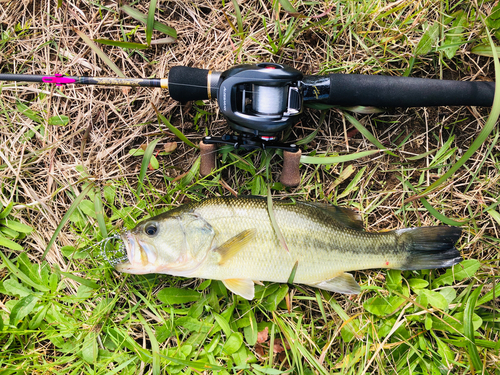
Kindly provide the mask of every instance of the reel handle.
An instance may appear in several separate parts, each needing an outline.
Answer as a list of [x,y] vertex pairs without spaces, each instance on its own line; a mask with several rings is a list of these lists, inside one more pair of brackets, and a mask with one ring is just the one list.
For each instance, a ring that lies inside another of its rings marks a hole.
[[203,178],[212,172],[211,171],[216,169],[216,154],[217,146],[215,143],[211,144],[203,142],[203,140],[199,143],[200,151],[200,174]]
[[215,98],[217,97],[218,84],[220,76],[220,72],[214,72],[210,70],[187,67],[178,66],[171,68],[168,78],[168,87],[170,96],[175,100],[182,102]]
[[[492,106],[495,88],[495,82],[472,82],[406,77],[385,76],[377,75],[341,74],[332,74],[328,76],[304,76],[304,100],[342,106],[350,106],[361,105],[365,106],[398,107],[453,106],[469,105],[474,106]],[[317,94],[319,88],[320,95]]]
[[300,159],[302,152],[300,148],[295,152],[288,151],[283,149],[283,166],[282,173],[280,178],[280,182],[284,185],[288,187],[297,187],[300,183],[300,173],[299,169]]

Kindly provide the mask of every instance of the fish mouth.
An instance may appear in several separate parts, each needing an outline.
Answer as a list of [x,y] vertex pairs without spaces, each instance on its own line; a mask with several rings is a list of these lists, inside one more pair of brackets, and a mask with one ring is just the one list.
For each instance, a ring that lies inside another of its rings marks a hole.
[[122,249],[127,255],[117,258],[114,262],[113,267],[120,272],[136,274],[145,274],[153,272],[156,268],[155,263],[157,256],[149,244],[136,237],[129,231],[121,234],[121,240],[123,244]]
[[117,271],[126,273],[132,266],[131,261],[134,259],[135,247],[136,242],[129,231],[128,231],[121,234],[121,238],[123,245],[123,249],[126,255],[123,257],[118,259],[119,261],[114,264],[114,267]]

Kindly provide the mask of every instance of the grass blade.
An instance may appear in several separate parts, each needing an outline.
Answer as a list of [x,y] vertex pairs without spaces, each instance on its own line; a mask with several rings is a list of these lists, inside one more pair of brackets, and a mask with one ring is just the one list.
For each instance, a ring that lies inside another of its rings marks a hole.
[[498,297],[500,294],[500,283],[497,283],[493,288],[477,301],[477,305],[482,305],[494,299],[498,298]]
[[322,126],[328,112],[324,110],[322,110],[317,128],[309,135],[304,138],[299,140],[295,142],[295,144],[300,145],[307,144],[311,142],[316,136]]
[[[148,17],[138,10],[127,5],[123,5],[120,10],[122,10],[131,17],[140,22],[146,25],[148,21]],[[153,21],[153,28],[158,31],[170,36],[176,39],[177,35],[176,30],[157,21]]]
[[238,33],[238,31],[228,16],[224,10],[222,10],[223,14],[231,28],[235,33]]
[[[0,213],[0,219],[5,219],[11,212],[13,208],[14,204],[14,202],[11,202],[7,205],[6,205]],[[1,205],[0,207],[1,209]]]
[[[30,234],[33,230],[33,228],[27,225],[21,223],[14,220],[10,220],[6,219],[4,220],[0,220],[0,224],[5,225],[6,227],[18,232],[23,233]],[[492,209],[491,205],[489,209]]]
[[143,182],[147,172],[151,158],[152,158],[156,145],[160,139],[156,139],[148,145],[144,153],[140,171],[139,175],[138,186],[137,195],[140,195],[143,186]]
[[[454,226],[459,226],[466,225],[469,220],[465,220],[461,222],[451,219],[447,217],[439,212],[429,203],[425,197],[420,197],[420,201],[425,208],[429,211],[429,213],[442,222],[447,225]],[[405,181],[399,176],[397,176],[398,180],[399,180],[406,186],[411,190],[416,193],[418,192],[409,181]]]
[[90,47],[119,77],[126,78],[125,74],[121,71],[115,63],[96,45],[89,37],[79,30],[75,28],[72,29],[77,33],[79,37],[83,39],[85,43],[87,43]]
[[481,161],[479,167],[475,173],[472,176],[465,190],[465,192],[469,191],[469,190],[476,178],[480,170],[482,170],[482,167],[486,161],[487,161],[491,154],[493,150],[496,146],[498,142],[498,140],[500,136],[500,129],[496,127],[496,130],[495,135],[487,152]]
[[40,285],[36,283],[29,277],[24,273],[16,267],[16,265],[7,258],[3,253],[4,252],[0,252],[0,258],[1,256],[3,262],[12,274],[16,277],[21,280],[26,284],[34,288],[43,292],[47,292],[51,290],[50,289],[42,285]]
[[366,138],[382,151],[383,151],[390,155],[395,156],[397,156],[395,154],[390,151],[386,150],[386,146],[385,148],[371,133],[368,129],[367,129],[357,120],[352,116],[349,114],[345,112],[343,112],[343,114],[354,127]]
[[153,103],[151,103],[152,106],[156,113],[158,118],[167,126],[172,133],[188,145],[194,148],[198,149],[198,146],[197,146],[190,141],[185,135],[172,125],[166,118],[166,117],[161,114]]
[[151,0],[148,12],[147,20],[146,25],[146,37],[147,45],[150,46],[151,44],[152,35],[154,27],[156,6],[157,4],[157,0]]
[[[273,318],[273,322],[275,322],[283,335],[289,343],[294,343],[291,347],[292,352],[295,358],[295,363],[297,366],[301,366],[301,361],[305,360],[315,371],[314,373],[322,374],[326,375],[330,373],[323,365],[319,363],[317,358],[313,355],[297,336],[293,329],[287,325],[286,321],[281,318],[276,312],[272,313]],[[305,373],[299,369],[298,373]]]
[[310,143],[316,136],[321,128],[318,127],[309,135],[295,142],[296,145],[302,145]]
[[[471,53],[481,56],[492,57],[494,57],[493,49],[494,48],[490,45],[482,44],[484,45],[479,45],[471,49]],[[494,47],[495,51],[497,55],[500,54],[500,47]]]
[[347,196],[352,192],[357,190],[359,188],[358,185],[359,181],[362,179],[367,167],[366,166],[362,168],[361,168],[354,177],[348,185],[344,190],[344,191],[337,196],[337,200]]
[[273,227],[274,231],[278,238],[283,248],[289,253],[289,250],[284,237],[279,227],[274,214],[271,191],[269,186],[268,185],[267,204],[268,212],[271,223]]
[[243,29],[243,22],[240,8],[237,1],[236,0],[232,0],[232,1],[235,11],[237,21],[238,29],[239,33],[242,35],[244,30]]
[[304,155],[300,157],[300,162],[304,164],[331,164],[345,162],[354,160],[373,155],[379,153],[379,150],[372,150],[366,151],[346,155],[338,156],[326,157],[310,156]]
[[100,288],[99,284],[98,284],[91,280],[86,279],[81,277],[67,272],[59,271],[58,273],[79,283],[93,289],[98,289]]
[[176,42],[176,39],[169,36],[168,36],[164,38],[160,38],[153,40],[152,39],[151,45],[158,45],[167,44],[171,44]]
[[183,365],[190,368],[203,371],[207,370],[218,371],[225,370],[225,368],[220,366],[208,363],[191,361],[184,360],[167,356],[160,354],[160,357],[164,358],[174,363],[181,365]]
[[161,371],[160,362],[160,351],[158,342],[151,328],[144,318],[141,314],[137,312],[137,316],[141,322],[142,326],[144,327],[149,337],[150,342],[151,346],[152,356],[152,362],[153,375],[159,375]]
[[101,194],[99,189],[96,189],[94,199],[94,204],[95,212],[98,224],[102,237],[105,238],[109,235],[108,234],[105,222],[104,215],[104,211],[101,198]]
[[121,373],[121,371],[131,363],[137,360],[136,358],[132,358],[127,361],[122,363],[111,371],[107,372],[107,375],[112,375],[116,374]]
[[82,191],[75,199],[64,216],[54,232],[41,258],[42,262],[44,260],[46,255],[52,246],[56,239],[58,235],[73,213],[78,207],[81,202],[86,197],[87,193],[91,190],[93,186],[92,184],[88,184]]
[[465,220],[461,222],[453,220],[438,212],[425,198],[426,197],[421,197],[420,200],[422,204],[434,217],[442,222],[447,225],[454,226],[462,226],[467,224],[469,220]]
[[94,42],[106,45],[116,46],[117,47],[131,49],[147,49],[149,45],[146,45],[139,43],[121,41],[117,41],[104,39],[94,39]]
[[346,107],[334,106],[337,108],[345,110],[350,112],[362,114],[373,114],[386,112],[382,109],[377,107],[371,106],[363,106],[357,105],[359,106],[354,106]]
[[[185,173],[182,177],[178,179],[179,183],[180,186],[185,187],[193,181],[197,175],[200,169],[201,157],[198,157],[193,164],[187,173]],[[175,178],[174,181],[176,181]]]
[[436,152],[437,149],[434,149],[427,152],[417,155],[404,158],[407,160],[414,161],[422,159],[430,155],[431,155]]
[[0,234],[0,246],[8,248],[12,250],[20,251],[23,250],[23,247],[17,243],[7,238]]
[[473,322],[473,317],[474,311],[478,297],[482,289],[482,285],[472,292],[467,302],[464,313],[464,330],[465,336],[469,339],[466,343],[471,361],[474,368],[478,373],[482,373],[481,371],[483,367],[475,342]]
[[287,283],[291,285],[293,284],[296,273],[297,267],[298,269],[298,263],[299,265],[298,259],[295,263],[293,268],[287,281]]
[[301,15],[292,5],[288,0],[278,0],[279,3],[286,12],[295,17],[299,17],[301,18],[306,16]]

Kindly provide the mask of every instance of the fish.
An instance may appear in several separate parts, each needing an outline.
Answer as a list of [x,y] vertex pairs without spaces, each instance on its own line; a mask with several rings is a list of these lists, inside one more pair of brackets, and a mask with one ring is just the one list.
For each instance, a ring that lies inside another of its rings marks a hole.
[[[287,283],[293,274],[293,282],[334,292],[348,294],[358,294],[361,288],[350,272],[360,270],[381,268],[403,270],[433,269],[450,267],[464,260],[454,245],[461,235],[461,228],[445,226],[406,228],[380,232],[368,232],[364,230],[361,215],[353,209],[317,203],[276,201],[271,205],[275,221],[274,227],[270,217],[270,211],[266,197],[215,197],[185,204],[154,217],[143,220],[132,229],[121,233],[127,259],[114,265],[117,271],[133,274],[155,273],[186,277],[220,280],[232,292],[250,301],[255,297],[255,284],[265,282]],[[286,246],[281,242],[277,231],[282,233]]]

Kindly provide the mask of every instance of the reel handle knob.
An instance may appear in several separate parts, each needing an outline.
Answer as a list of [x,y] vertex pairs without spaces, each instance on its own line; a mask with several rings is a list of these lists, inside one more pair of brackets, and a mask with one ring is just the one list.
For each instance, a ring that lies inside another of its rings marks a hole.
[[200,149],[200,175],[204,177],[211,173],[211,171],[216,169],[216,156],[217,144],[210,144],[206,143],[202,140],[199,145]]
[[280,178],[280,182],[285,186],[290,187],[297,187],[300,183],[300,174],[299,170],[300,158],[302,154],[300,147],[296,152],[294,152],[283,150],[283,166],[282,173]]

